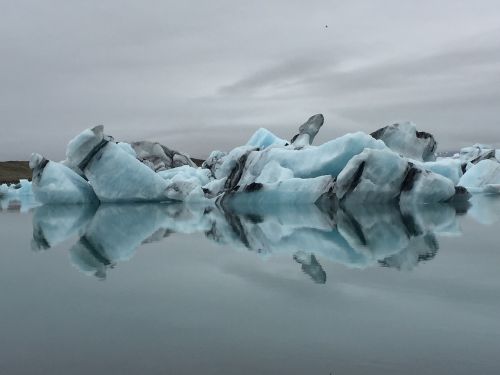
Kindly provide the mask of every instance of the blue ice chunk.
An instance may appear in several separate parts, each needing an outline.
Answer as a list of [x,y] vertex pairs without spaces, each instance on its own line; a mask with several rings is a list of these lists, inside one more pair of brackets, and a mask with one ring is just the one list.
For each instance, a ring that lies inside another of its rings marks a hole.
[[260,149],[264,149],[271,146],[284,146],[289,143],[285,140],[280,138],[274,134],[270,131],[264,128],[259,128],[251,137],[246,144],[248,146],[255,147]]

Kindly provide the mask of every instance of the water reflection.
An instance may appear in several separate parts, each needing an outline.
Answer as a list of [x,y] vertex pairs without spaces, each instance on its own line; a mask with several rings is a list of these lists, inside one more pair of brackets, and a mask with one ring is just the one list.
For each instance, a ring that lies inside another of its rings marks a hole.
[[457,211],[453,206],[444,204],[419,206],[404,210],[395,205],[372,206],[320,207],[314,205],[300,206],[279,206],[263,208],[247,207],[241,210],[226,207],[178,204],[102,204],[98,206],[79,205],[65,206],[44,206],[36,208],[33,217],[33,246],[34,250],[50,248],[76,235],[80,239],[70,248],[70,260],[82,272],[104,279],[108,271],[120,262],[131,259],[141,244],[159,241],[173,233],[202,233],[210,240],[237,248],[245,248],[261,255],[286,254],[301,267],[302,271],[318,284],[326,283],[327,276],[320,263],[320,259],[327,259],[350,267],[363,268],[379,265],[404,270],[411,270],[420,262],[433,259],[440,247],[436,235],[457,235],[461,233],[457,220]]

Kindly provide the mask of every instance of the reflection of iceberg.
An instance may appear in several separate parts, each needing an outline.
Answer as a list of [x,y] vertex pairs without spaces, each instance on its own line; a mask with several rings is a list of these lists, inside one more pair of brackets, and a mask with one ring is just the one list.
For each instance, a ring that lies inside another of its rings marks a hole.
[[301,264],[301,268],[303,272],[307,274],[312,278],[315,283],[320,284],[326,284],[326,273],[321,266],[314,255],[315,254],[308,254],[304,252],[298,252],[292,257],[296,262]]
[[45,205],[35,209],[33,217],[33,232],[32,249],[47,249],[53,247],[75,235],[81,235],[85,230],[88,223],[89,223],[97,209],[97,205]]
[[122,261],[129,260],[141,244],[163,239],[172,232],[189,233],[203,232],[208,239],[234,247],[250,250],[268,256],[275,254],[286,254],[300,264],[302,269],[316,282],[323,283],[327,276],[319,262],[325,259],[351,267],[364,268],[381,264],[402,269],[412,269],[419,261],[431,259],[439,249],[436,235],[452,235],[459,232],[454,208],[449,205],[427,206],[416,206],[407,212],[399,210],[398,205],[318,207],[314,205],[278,206],[261,209],[257,206],[238,206],[234,209],[226,206],[173,204],[134,204],[118,205],[106,204],[99,207],[91,220],[81,206],[55,208],[43,207],[35,213],[33,223],[35,236],[45,239],[38,243],[52,245],[77,232],[82,236],[70,251],[72,262],[84,272],[105,278],[106,270]]
[[500,197],[493,195],[474,195],[471,199],[471,207],[468,213],[477,221],[482,224],[486,224],[490,225],[500,221]]

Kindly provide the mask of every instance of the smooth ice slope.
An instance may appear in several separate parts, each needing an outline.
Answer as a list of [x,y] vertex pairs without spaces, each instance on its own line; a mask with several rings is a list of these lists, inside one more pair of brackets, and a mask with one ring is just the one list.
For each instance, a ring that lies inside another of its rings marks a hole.
[[470,167],[462,177],[459,182],[459,185],[464,187],[472,193],[481,193],[500,194],[500,164],[495,160],[485,159]]
[[49,161],[34,153],[30,162],[30,166],[33,170],[33,180],[32,187],[33,193],[37,201],[43,204],[91,203],[97,201],[96,195],[95,195],[91,185],[84,179],[71,169],[63,164],[52,161]]
[[101,202],[114,202],[125,201],[129,202],[140,201],[161,201],[168,200],[167,191],[167,182],[156,173],[138,160],[127,150],[111,141],[103,132],[103,128],[99,126],[90,130],[86,130],[76,137],[69,143],[67,151],[67,159],[81,168]]
[[270,131],[264,128],[259,128],[252,136],[245,145],[261,149],[264,149],[271,146],[284,146],[288,144],[287,141],[278,137]]
[[371,134],[374,138],[382,140],[390,149],[406,157],[420,161],[431,161],[435,160],[435,153],[437,146],[437,144],[433,136],[429,133],[417,131],[415,123],[405,122],[403,123],[398,123],[379,129]]

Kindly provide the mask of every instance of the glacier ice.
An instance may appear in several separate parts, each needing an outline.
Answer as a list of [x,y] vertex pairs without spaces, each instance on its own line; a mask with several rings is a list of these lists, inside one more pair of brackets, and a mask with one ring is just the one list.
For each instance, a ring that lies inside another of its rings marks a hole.
[[247,141],[246,146],[250,146],[255,148],[264,149],[271,146],[288,146],[288,142],[285,140],[280,138],[274,134],[270,131],[264,128],[260,128],[253,134],[251,138]]
[[452,181],[442,176],[421,168],[389,150],[382,150],[366,149],[361,153],[353,157],[339,175],[336,182],[335,191],[337,198],[341,200],[349,199],[359,203],[380,203],[394,201],[398,201],[405,205],[417,203],[435,203],[448,201],[456,195],[455,187]]
[[422,163],[415,163],[423,168],[440,175],[445,177],[452,181],[456,186],[463,174],[462,169],[462,165],[461,161],[456,159],[450,158],[439,158],[435,161],[428,162]]
[[196,167],[195,163],[186,155],[174,150],[172,150],[165,146],[157,142],[145,141],[137,141],[130,144],[135,153],[137,159],[155,171],[160,171],[185,165]]
[[[499,192],[493,162],[498,164],[496,149],[479,144],[464,150],[456,157],[435,159],[436,142],[431,134],[418,131],[413,123],[394,124],[380,129],[369,135],[362,132],[350,133],[316,146],[311,144],[324,122],[323,116],[319,114],[311,117],[299,127],[299,131],[289,142],[265,129],[258,129],[246,143],[227,152],[213,151],[200,168],[186,155],[155,142],[143,141],[130,143],[118,142],[105,133],[102,125],[83,131],[68,143],[65,160],[59,163],[35,155],[32,160],[33,176],[32,192],[40,203],[79,203],[95,201],[106,202],[210,202],[234,207],[239,206],[293,204],[309,204],[328,201],[354,201],[361,203],[395,202],[402,206],[443,202],[463,202],[469,198],[466,188],[474,192]],[[1,187],[0,194],[5,196],[10,187]],[[484,169],[483,161],[490,161],[490,168]]]
[[35,199],[43,204],[48,203],[56,203],[60,204],[67,203],[91,203],[97,200],[92,187],[88,182],[70,168],[60,163],[48,160],[37,154],[33,154],[30,163],[30,167],[33,171],[32,189]]
[[406,177],[409,164],[406,160],[400,157],[392,151],[384,149],[380,150],[370,149],[365,149],[359,154],[350,159],[337,178],[335,192],[338,199],[354,199],[360,203],[371,202],[387,202],[392,200],[399,199],[401,188]]
[[322,114],[317,114],[312,116],[303,124],[299,128],[299,133],[292,138],[291,142],[295,148],[300,148],[306,146],[311,145],[315,137],[324,123],[324,118]]
[[85,131],[73,139],[68,145],[67,158],[81,169],[84,173],[95,193],[101,202],[160,201],[168,200],[167,191],[167,182],[151,169],[103,134],[102,126]]
[[372,133],[371,134],[374,138],[382,140],[389,148],[403,156],[420,161],[431,161],[435,160],[435,153],[437,146],[437,144],[434,138],[430,133],[417,131],[415,123],[405,122],[403,123],[397,123],[379,129]]
[[361,132],[349,133],[319,145],[312,144],[324,121],[323,115],[314,115],[300,126],[298,134],[288,141],[263,128],[257,130],[245,144],[228,151],[213,151],[199,168],[188,156],[155,142],[118,142],[104,132],[103,125],[85,130],[69,142],[63,162],[50,161],[37,154],[32,157],[33,182],[23,181],[14,185],[0,185],[0,206],[7,209],[15,201],[27,210],[37,205],[33,218],[33,249],[48,249],[72,237],[79,238],[70,251],[71,262],[85,273],[104,278],[110,268],[131,258],[141,244],[162,240],[171,233],[202,233],[210,240],[263,255],[284,254],[316,283],[326,283],[327,275],[321,263],[324,258],[350,267],[363,268],[379,265],[405,270],[436,256],[439,248],[438,236],[455,236],[461,232],[456,216],[469,210],[480,221],[492,222],[499,220],[490,196],[478,193],[500,193],[500,172],[499,151],[490,146],[478,145],[463,149],[457,156],[435,158],[436,142],[431,134],[417,131],[412,123],[395,124],[378,130],[370,135]]
[[18,184],[0,184],[0,196],[18,197],[30,195],[32,194],[32,182],[25,179],[21,179]]
[[464,173],[458,184],[473,193],[500,194],[500,163],[494,159],[484,159],[473,165]]
[[32,182],[22,178],[19,183],[7,184],[0,184],[0,210],[6,210],[16,208],[20,210],[20,212],[27,212],[40,204],[33,195],[32,186]]
[[459,153],[458,157],[461,162],[463,166],[463,171],[467,170],[471,166],[483,160],[491,159],[500,162],[500,152],[491,146],[482,144],[474,144],[474,145],[467,147],[462,148]]

